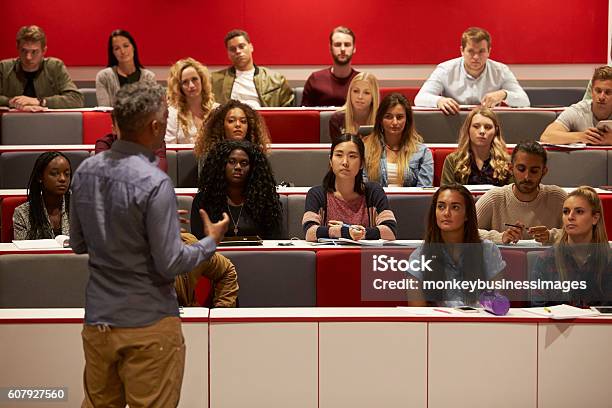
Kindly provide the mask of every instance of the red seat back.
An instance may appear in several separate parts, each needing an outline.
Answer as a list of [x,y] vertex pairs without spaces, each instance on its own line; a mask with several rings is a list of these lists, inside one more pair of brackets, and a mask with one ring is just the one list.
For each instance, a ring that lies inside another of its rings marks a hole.
[[12,242],[13,236],[13,215],[15,208],[27,201],[27,196],[16,196],[14,197],[6,197],[2,199],[0,213],[1,211],[1,242]]
[[267,111],[263,110],[259,112],[263,117],[270,132],[272,143],[320,143],[320,120],[318,111]]
[[[316,303],[318,307],[385,307],[406,306],[408,301],[363,301],[361,295],[361,261],[362,251],[359,249],[347,249],[345,250],[323,250],[317,251]],[[406,249],[404,252],[409,256],[410,250]]]
[[440,184],[444,162],[446,156],[455,151],[455,148],[431,148],[432,152],[434,165],[434,186],[440,186]]
[[107,112],[83,112],[83,144],[95,144],[96,140],[112,132],[112,123],[111,114]]

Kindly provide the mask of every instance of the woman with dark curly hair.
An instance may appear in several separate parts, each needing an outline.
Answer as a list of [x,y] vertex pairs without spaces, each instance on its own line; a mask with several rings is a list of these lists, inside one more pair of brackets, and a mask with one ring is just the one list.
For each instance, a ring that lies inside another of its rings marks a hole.
[[230,226],[225,236],[259,236],[264,239],[279,239],[281,234],[281,222],[282,210],[280,200],[276,190],[276,184],[268,160],[259,147],[245,140],[226,140],[215,144],[206,156],[199,182],[199,191],[193,201],[191,212],[191,232],[200,240],[204,235],[203,227],[198,211],[203,208],[213,220],[220,220],[224,211],[230,215]]
[[231,140],[236,139],[249,141],[261,149],[265,153],[270,143],[270,138],[269,133],[264,121],[256,110],[243,103],[235,100],[230,100],[210,113],[197,137],[195,144],[195,155],[201,162],[204,157],[211,149],[213,145],[223,140]]
[[58,235],[69,235],[69,216],[70,186],[72,171],[71,164],[68,158],[59,151],[43,152],[35,162],[28,184],[28,198],[27,202],[17,207],[13,215],[14,235],[14,240],[51,239]]

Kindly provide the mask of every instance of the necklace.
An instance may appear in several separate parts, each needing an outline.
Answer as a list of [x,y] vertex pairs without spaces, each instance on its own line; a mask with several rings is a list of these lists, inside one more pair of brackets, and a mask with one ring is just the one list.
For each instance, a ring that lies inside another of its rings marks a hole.
[[401,147],[394,148],[389,145],[390,144],[385,144],[386,148],[390,150],[391,151],[395,152],[399,152],[401,149]]
[[241,204],[239,214],[236,221],[234,221],[234,218],[230,207],[229,204],[226,204],[228,209],[229,214],[233,225],[234,225],[234,229],[233,229],[235,237],[236,236],[238,236],[238,227],[241,215],[241,214],[244,204]]

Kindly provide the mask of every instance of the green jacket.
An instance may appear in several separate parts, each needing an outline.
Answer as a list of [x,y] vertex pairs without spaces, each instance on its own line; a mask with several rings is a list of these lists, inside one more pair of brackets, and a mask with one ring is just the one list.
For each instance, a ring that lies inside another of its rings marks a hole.
[[[284,76],[279,73],[275,72],[263,67],[255,66],[254,81],[257,92],[259,96],[260,102],[263,107],[282,107],[293,106],[294,96],[293,91]],[[225,103],[230,100],[232,90],[236,75],[236,71],[233,66],[228,68],[211,74],[212,89],[215,96],[215,101],[221,104]]]
[[[54,58],[44,58],[40,68],[34,80],[34,87],[36,91],[37,97],[44,97],[47,102],[47,107],[52,108],[78,108],[83,107],[84,103],[83,95],[79,91],[71,79],[64,64],[61,60]],[[24,75],[18,59],[5,59],[0,62],[0,106],[9,106],[9,100],[14,97],[23,95],[26,79]]]

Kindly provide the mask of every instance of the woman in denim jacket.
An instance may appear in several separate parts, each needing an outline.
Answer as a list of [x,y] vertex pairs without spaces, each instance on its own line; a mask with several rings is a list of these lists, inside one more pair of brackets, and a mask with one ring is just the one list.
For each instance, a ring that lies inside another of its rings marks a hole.
[[378,182],[384,187],[389,186],[402,187],[427,187],[433,185],[433,159],[431,151],[424,145],[423,139],[415,130],[413,117],[409,102],[404,96],[398,93],[393,93],[386,96],[382,101],[376,115],[374,131],[365,141],[366,149],[366,164],[364,168],[364,176],[370,181]]

